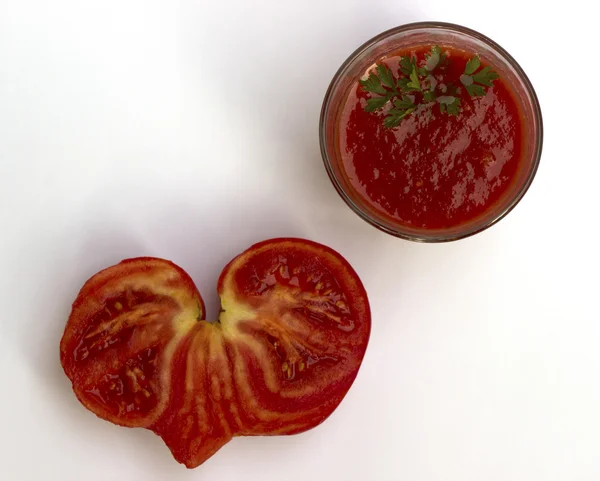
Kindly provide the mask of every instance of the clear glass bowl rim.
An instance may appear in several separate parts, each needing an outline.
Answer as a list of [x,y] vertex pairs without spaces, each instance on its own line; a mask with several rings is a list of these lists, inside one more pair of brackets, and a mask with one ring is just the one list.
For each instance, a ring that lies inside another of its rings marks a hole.
[[[319,139],[321,153],[326,170],[331,181],[338,193],[350,208],[365,221],[384,232],[403,239],[417,242],[434,243],[454,241],[474,235],[494,225],[506,216],[521,200],[531,185],[538,169],[542,153],[543,137],[543,123],[540,105],[532,84],[524,71],[513,57],[501,46],[486,36],[474,30],[457,24],[435,21],[424,21],[404,24],[385,31],[365,42],[352,53],[339,68],[329,85],[325,95],[321,110],[319,125]],[[403,231],[400,225],[395,229],[384,224],[357,205],[346,191],[333,170],[332,162],[327,151],[326,122],[332,96],[338,83],[349,66],[366,51],[375,45],[393,35],[419,29],[438,29],[454,31],[474,38],[486,44],[507,62],[515,71],[532,103],[534,117],[538,127],[529,176],[524,183],[504,209],[488,221],[471,229],[448,235],[438,235],[416,234]]]

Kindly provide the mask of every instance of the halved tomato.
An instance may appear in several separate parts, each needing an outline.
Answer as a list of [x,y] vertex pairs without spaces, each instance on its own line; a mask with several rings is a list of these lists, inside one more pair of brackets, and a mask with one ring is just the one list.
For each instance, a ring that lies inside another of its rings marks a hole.
[[84,285],[75,302],[61,342],[61,362],[77,396],[84,406],[102,418],[123,426],[148,428],[163,438],[177,460],[190,468],[200,465],[234,436],[292,434],[307,430],[323,422],[340,403],[355,379],[367,346],[370,330],[370,311],[366,293],[355,271],[339,254],[327,247],[307,240],[286,238],[269,240],[253,246],[229,263],[220,276],[218,288],[222,308],[217,322],[205,322],[203,302],[192,280],[181,268],[168,261],[155,258],[128,259],[95,275]]

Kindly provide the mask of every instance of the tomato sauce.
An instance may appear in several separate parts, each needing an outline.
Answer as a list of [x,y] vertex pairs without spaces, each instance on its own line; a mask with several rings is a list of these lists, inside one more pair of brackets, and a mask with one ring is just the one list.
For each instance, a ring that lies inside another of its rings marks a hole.
[[[341,165],[348,182],[359,196],[386,218],[397,224],[426,229],[441,229],[455,227],[483,216],[509,189],[517,173],[522,152],[522,128],[517,101],[513,93],[501,78],[494,81],[485,96],[471,98],[463,87],[457,91],[462,107],[457,117],[440,112],[439,105],[423,105],[410,115],[404,118],[398,127],[388,129],[383,126],[385,110],[374,113],[365,112],[364,107],[372,94],[364,92],[358,81],[352,86],[338,117],[337,144]],[[460,85],[459,79],[473,53],[442,46],[449,60],[438,80],[451,82]],[[400,57],[411,54],[417,57],[418,65],[423,65],[430,46],[417,49],[400,51],[377,62],[387,65],[398,78]]]

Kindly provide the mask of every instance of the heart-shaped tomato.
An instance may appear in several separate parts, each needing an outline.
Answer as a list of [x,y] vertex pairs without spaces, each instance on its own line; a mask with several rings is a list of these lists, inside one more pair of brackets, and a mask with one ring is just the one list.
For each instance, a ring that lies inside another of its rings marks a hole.
[[222,309],[217,322],[204,322],[204,304],[192,280],[181,268],[168,261],[155,258],[128,259],[93,276],[83,287],[74,303],[61,343],[61,362],[77,396],[84,406],[102,418],[123,426],[148,428],[161,436],[177,460],[190,468],[200,465],[234,436],[292,434],[307,430],[323,422],[339,404],[355,379],[367,346],[370,330],[370,312],[366,293],[356,273],[340,255],[326,246],[300,239],[273,239],[255,245],[230,262],[219,277],[218,288]]

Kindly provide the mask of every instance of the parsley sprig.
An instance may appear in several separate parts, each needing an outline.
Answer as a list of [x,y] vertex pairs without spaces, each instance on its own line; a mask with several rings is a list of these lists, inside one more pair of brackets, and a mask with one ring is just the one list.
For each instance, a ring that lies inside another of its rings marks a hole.
[[[416,56],[404,56],[400,58],[398,78],[394,76],[390,68],[383,64],[377,65],[375,72],[371,73],[366,79],[360,81],[363,91],[377,95],[368,98],[364,109],[368,112],[380,111],[390,104],[382,124],[387,128],[392,128],[398,126],[404,118],[416,111],[419,107],[424,108],[432,107],[437,103],[441,112],[457,117],[461,107],[461,101],[459,97],[459,87],[453,83],[442,83],[433,75],[445,71],[449,60],[446,54],[438,45],[432,47],[430,52],[425,55],[424,65],[418,66]],[[500,77],[488,66],[481,68],[481,62],[477,54],[467,62],[465,69],[459,80],[471,97],[477,97],[484,96],[494,80]]]
[[481,63],[479,57],[475,56],[467,62],[464,73],[460,78],[461,82],[465,87],[470,96],[484,96],[486,93],[485,87],[491,87],[493,81],[499,78],[498,74],[492,70],[490,66],[486,66],[480,70]]

